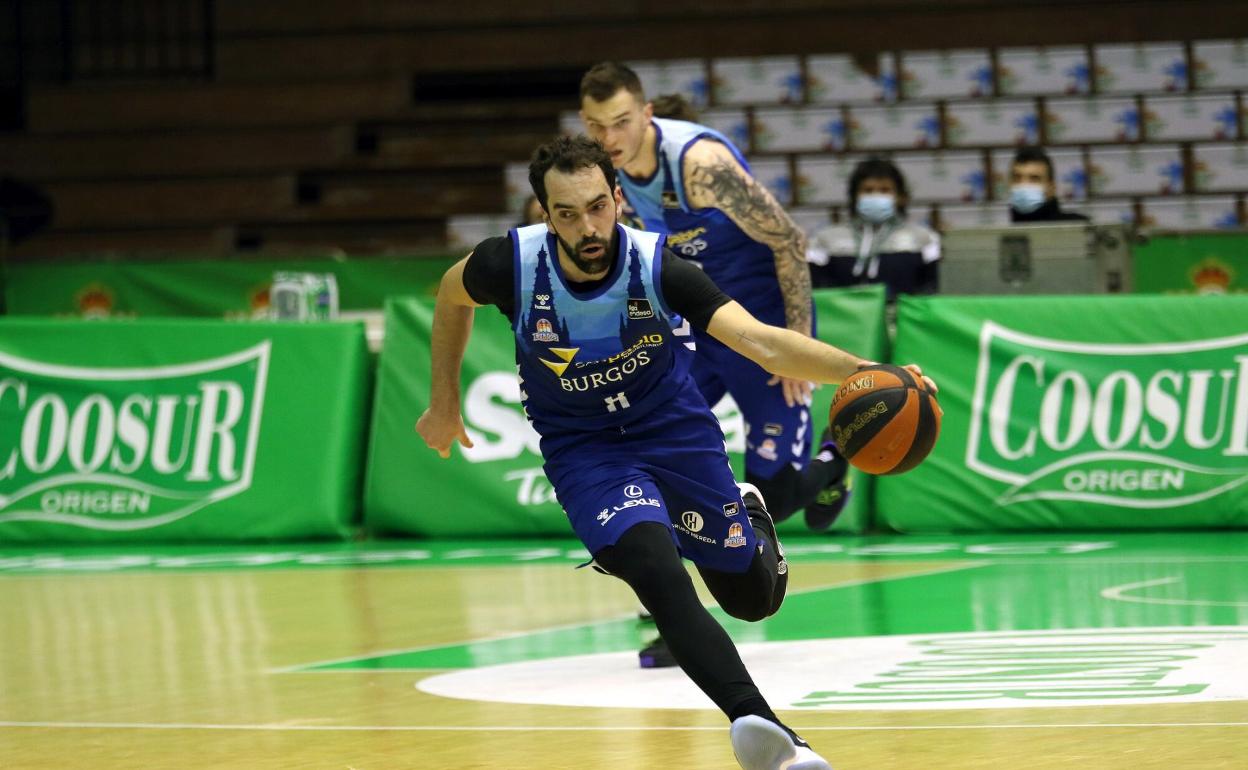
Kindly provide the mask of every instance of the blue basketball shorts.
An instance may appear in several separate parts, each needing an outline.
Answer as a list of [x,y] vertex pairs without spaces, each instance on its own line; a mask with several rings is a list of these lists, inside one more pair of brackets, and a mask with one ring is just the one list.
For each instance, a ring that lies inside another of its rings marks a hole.
[[786,404],[782,385],[767,385],[773,375],[706,334],[695,331],[697,349],[692,368],[692,375],[706,402],[713,406],[726,394],[731,394],[743,417],[746,429],[745,467],[748,474],[764,479],[772,479],[787,463],[799,471],[805,469],[810,460],[812,436],[809,404],[799,404],[791,407]]
[[659,407],[640,420],[617,429],[580,434],[543,435],[544,470],[574,530],[591,555],[615,543],[627,529],[641,522],[654,522],[667,527],[680,554],[700,566],[729,573],[745,572],[756,550],[756,540],[726,454],[722,428],[691,383],[682,395]]

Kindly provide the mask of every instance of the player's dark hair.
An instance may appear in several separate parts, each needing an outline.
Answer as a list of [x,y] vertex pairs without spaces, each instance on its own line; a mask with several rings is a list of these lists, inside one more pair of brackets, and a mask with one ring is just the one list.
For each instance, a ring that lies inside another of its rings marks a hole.
[[890,160],[876,157],[872,157],[858,163],[851,174],[848,184],[849,211],[856,211],[859,187],[868,179],[887,178],[892,180],[897,193],[896,207],[899,213],[904,216],[909,195],[907,183],[899,168]]
[[697,122],[699,117],[697,111],[684,95],[676,93],[658,95],[652,100],[653,116],[657,117],[692,122]]
[[602,170],[609,189],[613,192],[616,186],[616,173],[608,153],[599,143],[583,135],[573,136],[561,136],[537,148],[532,154],[529,169],[529,181],[532,189],[543,209],[549,213],[545,176],[550,169],[554,168],[563,173],[571,173],[596,166]]
[[1036,146],[1028,146],[1019,148],[1016,152],[1012,161],[1012,166],[1025,163],[1038,162],[1043,163],[1046,168],[1049,182],[1054,182],[1054,168],[1051,159],[1043,148]]
[[645,99],[641,81],[634,71],[625,65],[614,61],[606,61],[594,65],[583,75],[580,85],[580,97],[582,101],[587,97],[599,102],[608,100],[622,88],[627,90],[644,103]]

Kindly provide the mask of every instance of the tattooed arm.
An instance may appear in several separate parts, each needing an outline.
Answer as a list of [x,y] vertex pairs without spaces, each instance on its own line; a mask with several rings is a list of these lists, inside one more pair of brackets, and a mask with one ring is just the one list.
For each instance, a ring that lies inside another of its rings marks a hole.
[[[776,274],[784,305],[786,325],[790,330],[809,337],[812,331],[811,308],[811,279],[806,258],[806,237],[770,193],[741,166],[726,146],[717,141],[706,139],[694,143],[686,152],[682,170],[688,203],[694,208],[718,208],[751,238],[770,247],[774,254]],[[811,389],[809,381],[774,372],[776,376],[767,384],[781,386],[786,403],[790,406],[809,402]]]
[[770,247],[775,255],[775,268],[785,307],[786,326],[809,337],[811,333],[811,280],[806,257],[806,237],[771,194],[738,163],[728,148],[718,141],[703,139],[693,144],[685,154],[683,172],[687,199],[692,208],[715,208],[721,210],[751,238]]

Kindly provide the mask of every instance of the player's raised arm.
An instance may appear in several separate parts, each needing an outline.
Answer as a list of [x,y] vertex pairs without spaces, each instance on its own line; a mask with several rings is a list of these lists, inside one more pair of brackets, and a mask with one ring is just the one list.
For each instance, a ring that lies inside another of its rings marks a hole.
[[472,299],[464,285],[463,272],[470,255],[450,267],[441,280],[436,302],[431,341],[431,378],[429,406],[417,421],[415,428],[426,444],[444,458],[449,458],[451,445],[457,440],[465,447],[473,446],[463,424],[460,409],[460,371],[465,349],[471,332],[474,309],[478,304]]
[[745,170],[727,147],[717,141],[704,139],[693,144],[686,153],[683,170],[687,199],[694,208],[718,208],[751,238],[770,247],[774,254],[776,273],[784,303],[787,328],[808,336],[811,334],[811,279],[806,256],[806,236],[766,188]]

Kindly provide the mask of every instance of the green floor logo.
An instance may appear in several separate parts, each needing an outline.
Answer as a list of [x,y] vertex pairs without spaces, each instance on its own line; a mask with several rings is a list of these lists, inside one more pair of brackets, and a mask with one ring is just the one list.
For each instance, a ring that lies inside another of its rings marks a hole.
[[155,527],[186,516],[211,503],[236,495],[251,486],[271,346],[268,341],[228,356],[177,365],[130,368],[75,367],[30,360],[0,352],[0,521],[47,521],[95,529],[130,530]]
[[[1026,708],[1085,705],[1182,703],[1248,700],[1248,684],[1239,673],[1248,650],[1248,627],[1153,627],[898,635],[739,644],[743,660],[762,691],[777,709],[822,710],[868,710]],[[679,669],[639,671],[635,651],[543,659],[467,669],[431,676],[416,683],[422,691],[445,697],[498,702],[584,707],[708,709],[716,708]]]
[[997,502],[1003,505],[1030,500],[1069,500],[1135,508],[1161,508],[1194,503],[1218,496],[1248,482],[1248,335],[1183,342],[1136,344],[1072,342],[1027,335],[987,321],[982,327],[966,461],[971,470],[1009,485]]

